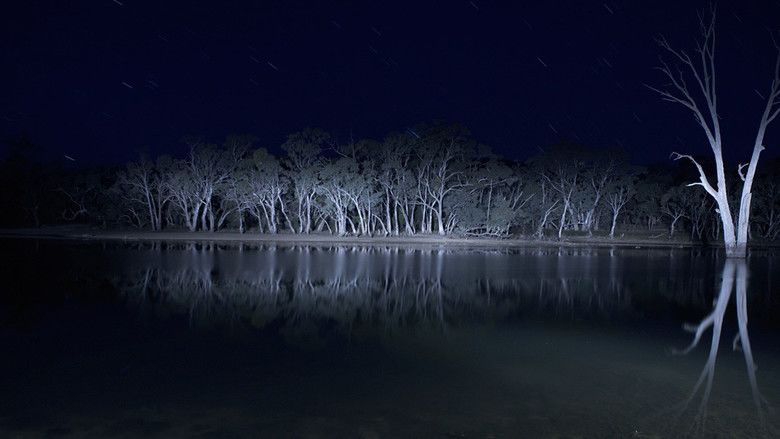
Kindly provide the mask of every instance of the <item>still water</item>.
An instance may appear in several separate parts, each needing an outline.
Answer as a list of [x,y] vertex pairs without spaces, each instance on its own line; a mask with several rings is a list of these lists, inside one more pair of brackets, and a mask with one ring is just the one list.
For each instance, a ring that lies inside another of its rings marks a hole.
[[88,242],[45,240],[0,240],[0,437],[26,437],[515,438],[779,437],[780,369],[780,253],[754,252],[747,263],[727,262],[714,251],[682,249],[540,248],[501,249],[424,246],[309,246]]

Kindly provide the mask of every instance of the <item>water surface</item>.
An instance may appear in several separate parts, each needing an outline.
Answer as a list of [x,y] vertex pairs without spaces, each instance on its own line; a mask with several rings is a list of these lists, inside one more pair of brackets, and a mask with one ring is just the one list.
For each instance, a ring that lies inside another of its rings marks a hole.
[[[780,400],[780,353],[777,349],[780,257],[772,252],[754,253],[746,265],[727,264],[715,251],[692,249],[529,248],[503,249],[426,246],[332,246],[238,245],[0,240],[0,270],[4,284],[0,298],[0,345],[4,354],[0,369],[0,435],[27,437],[219,437],[386,438],[617,437],[777,437],[779,421],[775,406]],[[682,324],[696,324],[710,316],[712,324],[688,353],[680,352],[695,340]],[[722,289],[724,275],[735,284]]]

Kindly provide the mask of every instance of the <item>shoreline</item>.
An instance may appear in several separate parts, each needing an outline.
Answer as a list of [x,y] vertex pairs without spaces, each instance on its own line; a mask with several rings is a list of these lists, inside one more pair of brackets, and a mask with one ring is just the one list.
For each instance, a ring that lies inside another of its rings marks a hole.
[[[158,232],[134,230],[102,230],[85,227],[65,226],[67,227],[45,227],[37,229],[0,229],[0,238],[39,239],[58,239],[131,242],[148,241],[209,242],[298,244],[369,245],[438,245],[468,247],[595,247],[648,248],[723,248],[718,244],[704,245],[695,242],[678,240],[639,238],[577,237],[543,240],[516,237],[503,239],[498,238],[458,237],[431,235],[363,237],[357,236],[337,236],[320,233],[301,235],[288,233],[266,234],[247,232],[243,234],[231,231],[217,232],[162,231]],[[760,245],[756,248],[766,248],[772,246]]]

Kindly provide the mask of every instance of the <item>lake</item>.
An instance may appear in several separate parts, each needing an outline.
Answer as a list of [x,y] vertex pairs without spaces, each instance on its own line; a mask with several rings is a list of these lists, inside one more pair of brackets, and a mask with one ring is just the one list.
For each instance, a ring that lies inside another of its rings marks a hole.
[[[585,247],[474,248],[437,246],[239,245],[151,242],[131,243],[64,240],[0,239],[0,270],[3,282],[0,295],[0,437],[89,437],[518,438],[779,437],[780,365],[780,252],[754,251],[747,263],[725,261],[716,250]],[[698,322],[705,322],[697,344],[693,345]]]

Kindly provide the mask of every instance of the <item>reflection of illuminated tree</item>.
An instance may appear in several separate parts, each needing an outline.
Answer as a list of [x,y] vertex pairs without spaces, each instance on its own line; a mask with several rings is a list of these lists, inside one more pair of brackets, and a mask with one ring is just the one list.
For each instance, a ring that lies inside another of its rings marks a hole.
[[[220,261],[219,247],[183,246],[174,264],[143,263],[143,268],[118,281],[118,285],[131,303],[175,313],[186,313],[192,322],[209,322],[246,320],[260,326],[279,319],[286,322],[329,321],[347,329],[359,324],[395,329],[414,326],[444,328],[448,322],[456,322],[503,318],[519,311],[542,314],[551,313],[575,317],[590,314],[605,316],[630,310],[630,298],[618,276],[607,281],[565,273],[569,266],[553,267],[545,276],[496,278],[484,277],[479,273],[446,272],[445,260],[463,250],[435,248],[406,249],[367,247],[294,247],[283,250],[289,258],[282,262],[274,250],[254,252],[249,266]],[[506,251],[492,250],[477,252],[469,250],[469,255],[502,256]],[[568,255],[558,250],[542,249],[541,253],[557,252],[558,259]]]
[[739,349],[743,352],[753,399],[761,425],[765,425],[766,420],[765,412],[772,410],[768,402],[759,391],[756,376],[756,367],[753,358],[752,350],[749,338],[747,324],[748,324],[747,305],[747,269],[745,261],[738,262],[736,285],[737,295],[736,300],[739,332],[735,337],[732,345],[735,350]]
[[[556,320],[633,318],[660,303],[712,311],[698,324],[686,327],[694,333],[691,343],[678,353],[692,352],[712,332],[707,360],[689,396],[682,404],[681,414],[694,415],[697,429],[704,429],[724,320],[732,296],[736,297],[739,331],[733,345],[743,352],[754,401],[763,419],[769,406],[759,393],[747,327],[747,269],[743,262],[729,261],[723,268],[723,281],[716,285],[716,301],[712,301],[713,286],[701,277],[715,262],[708,253],[663,251],[663,259],[652,253],[636,252],[626,263],[625,252],[610,253],[582,248],[559,248],[482,250],[433,247],[321,246],[247,245],[244,252],[224,244],[168,245],[165,249],[145,247],[144,259],[137,264],[126,264],[127,275],[115,281],[129,303],[147,312],[185,316],[194,324],[250,326],[276,332],[294,342],[319,342],[324,335],[348,335],[354,338],[386,332],[443,331],[454,326],[515,321],[518,316],[556,316]],[[710,423],[717,424],[716,407],[712,401]],[[657,280],[653,272],[671,274]],[[642,270],[625,270],[627,263]],[[656,300],[642,308],[645,300]],[[506,271],[501,264],[512,264]]]
[[701,392],[701,398],[694,419],[693,429],[698,433],[703,433],[706,425],[707,415],[707,409],[712,389],[724,317],[736,282],[736,298],[738,325],[739,329],[732,343],[733,350],[741,349],[744,355],[752,396],[761,428],[768,432],[765,413],[771,409],[768,403],[759,391],[756,376],[756,368],[753,358],[747,327],[747,267],[745,261],[728,258],[723,269],[721,286],[712,311],[697,324],[685,325],[684,328],[694,334],[692,342],[684,349],[673,351],[678,354],[687,354],[697,347],[706,331],[711,328],[712,335],[709,353],[704,367],[689,396],[681,405],[680,414],[684,412]]

